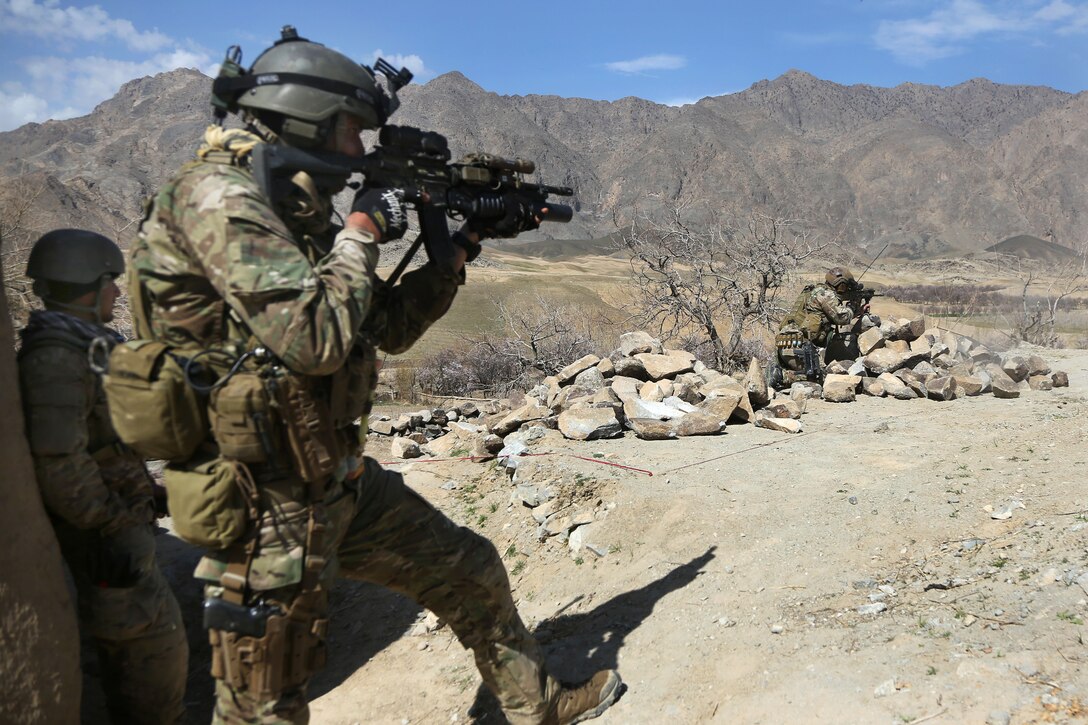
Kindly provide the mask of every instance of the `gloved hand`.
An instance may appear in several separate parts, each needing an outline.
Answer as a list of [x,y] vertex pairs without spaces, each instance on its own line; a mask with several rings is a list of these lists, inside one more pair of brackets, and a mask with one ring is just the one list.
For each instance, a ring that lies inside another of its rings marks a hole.
[[470,230],[476,233],[481,238],[512,238],[522,232],[538,228],[541,221],[535,216],[532,204],[512,193],[508,193],[499,199],[494,200],[501,203],[506,215],[499,217],[469,217],[467,224]]
[[350,211],[364,213],[369,217],[380,232],[379,242],[383,243],[401,238],[408,228],[406,209],[403,204],[403,190],[388,188],[371,188],[363,187],[356,194]]

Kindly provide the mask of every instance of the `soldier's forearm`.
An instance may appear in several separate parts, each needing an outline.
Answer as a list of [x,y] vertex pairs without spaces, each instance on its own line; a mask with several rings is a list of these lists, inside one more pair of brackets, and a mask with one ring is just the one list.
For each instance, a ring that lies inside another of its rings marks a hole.
[[79,529],[116,529],[132,523],[132,515],[122,499],[105,485],[98,472],[98,468],[89,455],[53,457],[35,460],[36,472],[44,504],[50,512]]

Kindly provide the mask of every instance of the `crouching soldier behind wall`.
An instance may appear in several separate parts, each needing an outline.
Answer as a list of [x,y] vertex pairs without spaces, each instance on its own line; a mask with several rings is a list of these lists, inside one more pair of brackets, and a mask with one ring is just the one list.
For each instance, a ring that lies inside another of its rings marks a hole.
[[213,648],[217,723],[307,723],[307,684],[324,662],[328,583],[337,573],[405,593],[446,621],[466,648],[471,648],[484,681],[514,723],[573,723],[600,714],[617,697],[621,683],[615,671],[602,671],[581,686],[564,686],[545,671],[543,654],[514,607],[507,574],[493,543],[447,518],[407,486],[401,476],[362,456],[366,420],[377,375],[377,349],[396,354],[408,349],[448,308],[465,277],[464,262],[479,252],[479,232],[513,235],[538,224],[531,213],[514,227],[477,231],[472,222],[453,238],[459,246],[454,269],[442,270],[432,263],[407,273],[392,287],[376,277],[380,243],[400,237],[406,230],[405,210],[395,189],[364,189],[358,193],[342,228],[331,224],[332,197],[348,179],[321,188],[305,171],[289,177],[293,184],[267,198],[250,171],[254,150],[260,143],[362,155],[361,131],[379,127],[396,107],[396,97],[380,87],[370,69],[285,28],[284,38],[256,59],[228,103],[244,117],[245,129],[208,128],[197,161],[186,166],[155,195],[133,249],[133,312],[139,336],[165,342],[213,369],[218,382],[209,397],[210,437],[193,460],[168,466],[165,475],[176,523],[175,488],[201,474],[214,482],[225,473],[243,492],[232,510],[247,519],[229,535],[210,527],[208,549],[195,574],[206,583],[205,622]]
[[26,271],[46,309],[33,312],[22,333],[18,364],[26,427],[40,492],[77,590],[79,624],[97,643],[101,679],[110,716],[115,723],[173,723],[182,721],[188,647],[178,605],[155,561],[154,512],[151,480],[141,460],[120,443],[112,427],[100,377],[91,367],[88,354],[104,356],[121,338],[104,324],[112,320],[118,289],[113,280],[125,270],[122,252],[110,239],[91,232],[64,228],[46,234],[33,246]]
[[[837,360],[857,358],[857,334],[880,324],[879,318],[869,313],[869,305],[859,293],[863,286],[855,280],[850,270],[843,267],[833,267],[826,272],[824,284],[808,285],[801,291],[789,313],[784,317],[776,338],[778,365],[769,370],[769,383],[778,388],[785,387],[799,380],[822,381],[824,364]],[[841,327],[851,325],[849,330],[843,331]]]

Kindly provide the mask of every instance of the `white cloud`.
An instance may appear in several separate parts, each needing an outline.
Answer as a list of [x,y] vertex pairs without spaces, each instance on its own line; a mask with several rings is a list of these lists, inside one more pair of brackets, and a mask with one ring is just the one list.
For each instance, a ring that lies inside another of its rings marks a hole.
[[436,76],[435,72],[427,67],[421,57],[415,54],[386,54],[380,48],[371,53],[370,65],[372,65],[381,57],[397,68],[406,68],[411,71],[416,82],[422,82]]
[[209,75],[216,69],[209,54],[202,51],[177,48],[140,61],[128,61],[96,56],[69,58],[51,56],[26,58],[19,62],[27,76],[26,83],[7,83],[0,91],[0,131],[11,129],[28,122],[39,122],[49,119],[59,120],[89,113],[96,105],[113,96],[124,83],[133,79],[185,67],[196,68]]
[[5,130],[15,128],[27,123],[42,120],[47,112],[48,105],[45,100],[29,93],[2,89],[0,93],[0,129]]
[[964,52],[968,43],[981,37],[997,35],[1029,35],[1035,37],[1044,32],[1068,33],[1088,30],[1088,2],[1072,3],[1067,0],[1052,0],[1033,12],[1028,11],[1027,3],[994,3],[984,4],[978,0],[954,0],[923,18],[889,21],[881,21],[873,38],[877,46],[892,53],[901,62],[911,65],[923,65],[928,62]]
[[[15,60],[10,66],[21,68],[21,74],[0,86],[0,130],[7,130],[27,122],[68,118],[88,113],[98,104],[114,95],[122,84],[136,78],[184,67],[196,68],[207,74],[215,74],[218,66],[208,51],[190,42],[179,42],[156,30],[140,31],[129,20],[112,17],[98,5],[79,7],[61,4],[61,0],[0,0],[0,35],[24,34],[49,39],[48,49],[57,55],[24,57]],[[97,52],[79,57],[63,55],[74,47],[73,40],[97,45]]]
[[686,59],[682,56],[663,54],[657,54],[629,60],[605,63],[607,69],[617,72],[629,74],[643,73],[648,71],[663,70],[675,70],[685,67]]
[[0,25],[5,31],[31,35],[55,41],[60,40],[99,41],[112,40],[119,41],[132,50],[150,52],[162,49],[172,44],[171,39],[157,30],[139,31],[130,21],[112,17],[97,4],[85,7],[61,6],[59,0],[44,0],[40,3],[30,0],[0,0]]

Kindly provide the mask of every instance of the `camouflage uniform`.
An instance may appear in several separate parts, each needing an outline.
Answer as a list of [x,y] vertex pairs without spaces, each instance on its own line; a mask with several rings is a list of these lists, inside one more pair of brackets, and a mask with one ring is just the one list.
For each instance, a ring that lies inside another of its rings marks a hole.
[[42,497],[76,586],[80,624],[97,642],[103,685],[111,718],[118,723],[172,723],[181,721],[188,660],[188,646],[178,604],[156,564],[151,483],[142,462],[121,446],[111,425],[99,376],[90,369],[87,349],[96,336],[114,342],[116,333],[61,312],[35,312],[23,332],[19,361],[20,382],[28,437]]
[[[824,283],[805,287],[798,296],[791,311],[784,318],[776,338],[779,365],[786,371],[802,371],[806,369],[804,349],[808,349],[810,354],[815,356],[814,348],[826,347],[830,335],[837,326],[847,324],[860,313],[850,303],[842,301],[834,289]],[[792,379],[787,376],[786,384]]]
[[[340,432],[350,451],[333,475],[322,481],[324,531],[318,551],[304,552],[311,506],[305,482],[297,471],[258,462],[249,466],[259,490],[259,521],[246,576],[246,605],[262,601],[285,610],[305,598],[322,638],[327,614],[325,584],[337,574],[383,585],[411,597],[447,621],[464,646],[473,649],[478,668],[513,722],[542,723],[558,697],[559,684],[543,672],[541,650],[516,613],[504,565],[491,542],[455,524],[405,485],[401,476],[362,456],[362,440],[354,419],[367,416],[377,375],[376,350],[401,353],[447,310],[464,276],[442,275],[432,264],[406,274],[391,288],[375,277],[379,248],[366,232],[329,228],[329,200],[303,190],[271,208],[247,170],[247,154],[258,138],[245,132],[210,128],[200,155],[205,161],[186,167],[156,195],[133,249],[131,267],[148,305],[150,335],[180,347],[242,350],[256,341],[272,350],[291,371],[315,381],[334,407],[345,397],[359,407],[340,414]],[[230,674],[213,654],[213,672],[217,674],[216,723],[307,723],[306,682],[280,690],[277,696],[261,696]],[[206,582],[207,597],[224,596],[223,577],[238,554],[239,544],[207,554],[195,575]],[[324,558],[317,590],[304,586],[307,566]],[[314,670],[323,663],[323,644],[317,653],[296,651]],[[213,643],[227,634],[211,631]]]

